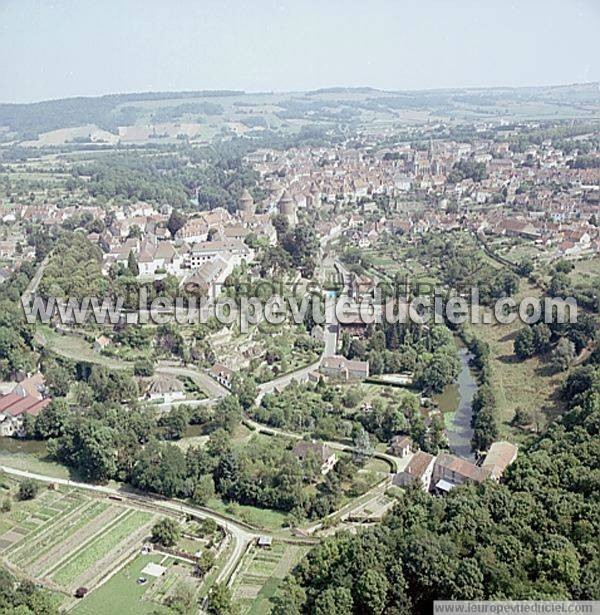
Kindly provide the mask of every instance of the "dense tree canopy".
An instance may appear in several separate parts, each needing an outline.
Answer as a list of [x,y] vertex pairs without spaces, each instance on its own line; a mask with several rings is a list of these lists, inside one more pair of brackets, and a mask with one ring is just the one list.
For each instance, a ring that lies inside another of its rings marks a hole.
[[461,486],[442,499],[416,490],[405,491],[400,503],[380,526],[359,532],[356,536],[343,532],[327,539],[313,550],[283,587],[283,594],[275,600],[275,613],[282,614],[284,605],[292,613],[321,613],[323,608],[335,609],[337,604],[344,604],[345,613],[428,613],[434,599],[558,599],[597,599],[600,594],[600,552],[597,541],[600,530],[599,474],[600,368],[591,366],[574,370],[564,383],[563,394],[571,409],[542,435],[521,451],[517,460],[507,471],[504,484],[487,482],[480,486]]

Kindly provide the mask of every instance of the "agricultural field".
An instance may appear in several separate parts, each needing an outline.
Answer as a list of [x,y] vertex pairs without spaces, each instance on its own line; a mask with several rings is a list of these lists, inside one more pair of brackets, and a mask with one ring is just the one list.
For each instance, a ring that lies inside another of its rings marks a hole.
[[[59,489],[48,489],[41,487],[38,495],[33,500],[19,501],[13,498],[10,509],[0,513],[0,554],[4,560],[21,570],[26,576],[38,580],[55,591],[70,595],[80,586],[91,588],[130,555],[133,549],[142,544],[150,532],[150,527],[156,516],[150,513],[133,509],[112,501],[91,497],[81,492],[63,487]],[[6,497],[17,490],[16,482],[5,478],[3,491]]]
[[308,548],[298,545],[290,545],[275,541],[270,549],[261,549],[252,545],[244,556],[232,585],[232,589],[234,602],[239,606],[241,614],[262,615],[270,612],[270,600],[275,594],[282,580],[300,560],[306,552]]
[[71,551],[67,558],[51,569],[50,578],[60,585],[72,589],[82,585],[87,586],[95,579],[102,576],[114,561],[128,553],[135,544],[140,543],[149,534],[150,524],[153,519],[153,514],[129,509],[125,509],[118,512],[116,518],[105,525],[91,540],[85,541],[81,547],[75,551]]
[[[123,615],[140,615],[154,613],[160,614],[173,612],[170,608],[151,599],[151,597],[157,598],[166,585],[177,580],[177,575],[172,573],[175,569],[174,560],[161,554],[137,555],[137,556],[102,585],[79,602],[72,612],[77,615],[112,615],[116,613]],[[147,581],[143,584],[137,582],[142,575],[142,570],[151,562],[167,567],[167,572],[161,577],[146,576]]]

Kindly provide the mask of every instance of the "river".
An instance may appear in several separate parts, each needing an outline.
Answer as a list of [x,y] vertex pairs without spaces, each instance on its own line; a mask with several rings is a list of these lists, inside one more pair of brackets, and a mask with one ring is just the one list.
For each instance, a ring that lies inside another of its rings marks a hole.
[[472,405],[473,398],[477,389],[477,381],[470,365],[470,361],[473,355],[467,350],[461,342],[457,342],[461,365],[461,369],[456,382],[445,387],[442,393],[433,398],[444,415],[446,430],[450,449],[457,455],[466,459],[473,459],[473,454],[471,450],[471,440],[473,431],[471,427]]
[[7,454],[30,454],[37,455],[41,457],[45,456],[47,451],[46,442],[37,440],[30,440],[8,437],[0,437],[0,455]]

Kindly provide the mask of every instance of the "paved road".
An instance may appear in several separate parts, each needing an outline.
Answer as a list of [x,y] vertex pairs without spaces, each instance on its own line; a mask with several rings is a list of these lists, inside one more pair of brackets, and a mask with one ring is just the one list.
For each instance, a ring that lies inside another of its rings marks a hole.
[[308,374],[319,369],[322,358],[319,358],[319,360],[309,365],[279,377],[273,380],[258,385],[259,393],[254,404],[258,405],[266,393],[271,393],[276,390],[280,390],[286,387],[294,380],[298,382],[304,382],[308,380]]
[[[274,435],[300,440],[307,434],[288,431],[271,427],[256,421],[245,415],[244,422],[249,428],[265,434]],[[378,451],[374,451],[372,455],[373,457],[387,462],[394,473],[402,471],[410,459],[410,457],[402,458]],[[358,448],[336,441],[325,441],[319,440],[319,442],[328,446],[332,449],[347,452],[358,452]]]
[[29,305],[31,302],[33,296],[37,290],[40,281],[43,275],[46,266],[49,261],[51,253],[50,251],[42,261],[36,272],[25,289],[21,297],[22,305]]
[[325,347],[323,353],[323,357],[329,357],[335,355],[337,352],[337,345],[339,326],[336,321],[336,323],[326,324],[324,333],[325,339]]
[[337,258],[335,261],[335,266],[341,276],[343,285],[346,292],[348,292],[351,288],[351,282],[352,280],[351,273]]
[[[4,466],[0,467],[6,473],[50,483],[57,483],[108,495],[113,495],[142,503],[157,510],[178,512],[192,515],[202,518],[211,518],[231,536],[233,547],[230,555],[217,575],[217,582],[222,582],[230,579],[250,542],[256,539],[258,533],[208,510],[200,510],[178,501],[158,499],[151,496],[134,494],[124,490],[100,485],[95,485],[47,476]],[[260,385],[256,402],[258,405],[264,394],[287,387],[293,380],[306,381],[309,373],[318,369],[324,357],[331,356],[336,353],[338,332],[337,322],[325,326],[325,346],[322,356],[315,363]],[[169,365],[161,365],[156,369],[157,373],[179,376],[189,377],[209,394],[209,399],[177,402],[171,405],[182,403],[197,405],[210,404],[227,395],[229,391],[209,376],[206,372],[188,367]],[[246,424],[258,431],[295,439],[303,438],[302,434],[275,429],[246,418]],[[380,452],[375,452],[374,457],[385,460],[394,471],[401,471],[408,461]],[[46,260],[39,268],[23,296],[29,300],[36,289],[43,274]],[[334,450],[356,452],[354,447],[333,441],[326,441],[327,445]],[[336,260],[335,264],[342,277],[345,285],[349,282],[350,274],[342,264]]]
[[[308,380],[308,375],[312,372],[318,370],[324,358],[335,355],[337,350],[338,330],[338,325],[337,321],[325,325],[324,336],[324,350],[319,360],[309,365],[259,385],[259,393],[255,403],[258,405],[266,393],[270,393],[277,389],[280,390],[288,386],[294,380],[298,382],[304,382]],[[333,314],[333,320],[335,320],[335,311]]]
[[206,372],[189,367],[165,365],[159,365],[155,372],[169,375],[189,377],[204,390],[208,393],[211,398],[220,398],[226,396],[229,392],[226,388],[221,385],[212,378]]
[[178,501],[158,499],[151,496],[132,493],[125,490],[101,485],[96,485],[52,477],[5,466],[0,466],[0,470],[12,475],[36,480],[41,482],[54,483],[113,496],[117,496],[127,500],[136,501],[157,510],[177,512],[192,515],[196,517],[213,519],[216,523],[226,531],[233,541],[233,548],[228,558],[216,577],[217,582],[223,582],[228,580],[240,561],[249,543],[255,540],[259,534],[248,529],[241,525],[206,510],[201,510]]

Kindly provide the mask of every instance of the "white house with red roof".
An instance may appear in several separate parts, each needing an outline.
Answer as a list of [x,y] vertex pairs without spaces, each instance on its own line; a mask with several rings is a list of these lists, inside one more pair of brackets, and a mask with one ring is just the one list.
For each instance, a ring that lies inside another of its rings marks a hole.
[[16,385],[12,392],[0,397],[0,436],[17,436],[21,437],[25,435],[23,430],[24,416],[27,415],[35,417],[50,403],[51,398],[45,396],[46,392],[43,375],[39,373],[25,379]]

